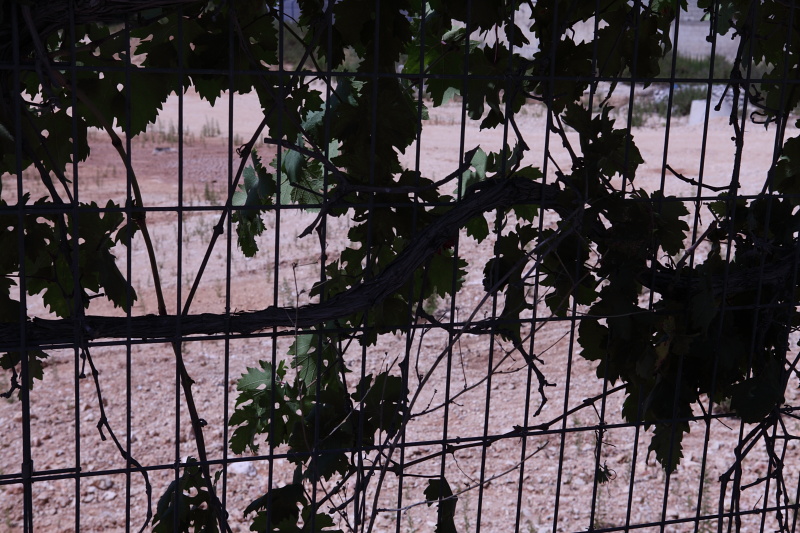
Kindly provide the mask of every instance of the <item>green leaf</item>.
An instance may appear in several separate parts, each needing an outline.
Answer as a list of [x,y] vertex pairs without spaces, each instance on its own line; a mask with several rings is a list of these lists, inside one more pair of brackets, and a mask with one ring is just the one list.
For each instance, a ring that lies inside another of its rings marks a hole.
[[691,297],[689,313],[689,319],[693,330],[702,332],[704,334],[706,333],[713,320],[717,315],[719,305],[714,297],[712,289],[710,285],[711,280],[706,278],[701,290]]
[[780,406],[785,400],[781,376],[782,370],[782,365],[770,358],[768,364],[760,371],[753,376],[733,386],[731,392],[731,407],[745,423],[759,423],[776,408]]
[[664,197],[660,191],[655,191],[651,198],[657,205],[654,212],[655,220],[655,235],[665,253],[675,256],[682,251],[684,247],[683,243],[690,226],[680,218],[690,214],[682,201],[678,201],[676,197],[672,196]]
[[244,392],[256,392],[261,393],[269,391],[272,387],[275,379],[283,379],[285,372],[281,363],[273,377],[271,370],[271,364],[263,361],[259,361],[261,369],[248,367],[246,373],[237,381],[237,390]]
[[256,512],[250,527],[250,531],[267,531],[267,519],[270,519],[269,530],[287,531],[290,526],[296,527],[300,517],[300,510],[298,505],[304,507],[308,505],[302,484],[293,483],[284,486],[271,489],[267,493],[253,501],[245,508],[244,513],[245,517]]
[[654,425],[653,435],[647,453],[654,452],[657,460],[668,474],[675,471],[683,456],[683,448],[682,444],[683,434],[689,432],[689,425],[685,422],[677,422],[670,424],[665,424],[659,423]]
[[[414,42],[407,50],[408,59],[405,63],[403,73],[408,74],[423,74],[421,61],[424,61],[424,73],[430,76],[425,83],[425,87],[432,100],[435,107],[443,105],[462,92],[462,86],[461,73],[464,67],[464,56],[471,53],[481,43],[477,41],[467,41],[465,28],[448,29],[450,30],[439,36],[428,34],[425,40],[425,48],[422,59],[420,56],[422,51],[419,42]],[[426,28],[430,31],[435,22],[429,19],[426,23]]]
[[462,287],[466,272],[467,263],[464,259],[453,257],[451,251],[443,249],[442,253],[434,254],[431,258],[430,266],[427,271],[429,285],[440,297],[444,297],[451,293],[453,290],[457,291]]
[[[49,357],[48,354],[38,350],[31,350],[27,352],[28,372],[28,389],[34,389],[34,379],[41,381],[43,378],[43,360]],[[22,360],[20,352],[8,352],[0,356],[0,368],[7,370],[15,369],[18,365],[17,375],[21,374],[21,364]]]
[[[555,253],[546,255],[541,267],[546,276],[541,280],[541,284],[554,288],[545,297],[545,302],[552,312],[559,316],[565,316],[572,297],[577,304],[589,305],[593,303],[597,296],[595,289],[596,282],[593,277],[585,275],[587,269],[585,265],[588,258],[588,252],[585,241],[571,235],[562,240]],[[541,238],[547,238],[553,231],[545,230]],[[560,227],[558,231],[570,231],[565,227]],[[563,226],[563,222],[558,225]]]
[[320,370],[317,364],[318,355],[317,346],[320,341],[318,335],[308,333],[297,335],[288,352],[288,355],[294,356],[291,365],[298,370],[298,377],[306,386],[310,388],[318,378],[318,371]]
[[273,204],[273,199],[277,189],[274,175],[266,171],[257,153],[254,149],[251,154],[252,166],[246,167],[243,171],[244,182],[234,194],[232,198],[232,205],[250,208],[234,211],[232,219],[236,226],[239,247],[247,257],[252,257],[259,251],[255,239],[266,229],[260,215],[263,209],[259,209]]
[[[292,150],[287,150],[283,156],[283,165],[284,171],[292,184],[298,184],[301,180],[301,172],[305,165],[305,159],[303,155],[296,151]],[[301,144],[303,143],[302,136],[299,136],[297,141]]]
[[216,507],[212,503],[212,496],[201,473],[200,469],[196,464],[196,459],[189,457],[183,473],[178,480],[173,480],[165,492],[159,499],[153,521],[153,533],[188,533],[189,531],[215,533],[219,531],[215,511]]
[[800,196],[800,136],[796,136],[788,139],[783,145],[780,156],[774,168],[774,185],[776,190],[787,195],[796,205]]
[[479,243],[488,237],[490,230],[486,218],[482,215],[472,218],[465,226],[467,235],[473,238]]
[[388,437],[393,437],[399,429],[405,413],[405,404],[407,400],[408,390],[404,388],[402,379],[397,376],[391,376],[385,371],[376,376],[374,384],[370,385],[372,378],[371,374],[364,377],[359,383],[355,392],[351,395],[354,401],[362,403],[367,422],[375,429],[385,432]]
[[229,425],[236,428],[229,439],[232,452],[239,454],[249,449],[255,453],[259,447],[255,437],[265,433],[269,441],[274,447],[289,441],[293,427],[302,419],[302,413],[310,407],[310,400],[302,395],[300,389],[284,382],[286,371],[284,362],[280,362],[273,376],[271,363],[259,360],[259,368],[248,368],[237,383],[238,395],[235,409],[229,420]]
[[330,515],[322,513],[316,513],[313,517],[313,526],[312,528],[311,506],[305,506],[302,512],[303,523],[305,524],[303,531],[305,533],[344,533],[339,529],[332,529],[335,524],[333,519]]
[[486,179],[488,156],[479,146],[469,152],[465,153],[465,160],[469,160],[470,166],[475,169],[464,171],[462,187],[466,189],[475,184]]
[[437,514],[436,533],[457,533],[454,519],[458,497],[454,496],[449,484],[446,479],[443,477],[436,479],[430,479],[424,493],[428,506],[437,503],[438,507]]

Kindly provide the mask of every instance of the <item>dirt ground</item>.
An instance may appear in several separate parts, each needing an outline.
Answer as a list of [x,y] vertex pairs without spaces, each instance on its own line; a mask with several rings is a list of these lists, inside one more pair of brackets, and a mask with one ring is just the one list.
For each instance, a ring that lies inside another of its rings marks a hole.
[[[579,531],[704,516],[717,511],[720,474],[730,466],[741,431],[736,421],[695,424],[685,441],[684,461],[669,479],[652,459],[647,461],[647,432],[619,426],[622,396],[617,394],[564,418],[539,437],[501,439],[483,452],[478,446],[423,465],[414,474],[444,471],[454,490],[463,490],[456,507],[456,526],[463,531],[506,532]],[[482,336],[461,337],[446,358],[447,335],[433,331],[413,337],[412,358],[423,373],[437,364],[414,406],[414,412],[429,411],[410,422],[406,462],[440,449],[429,443],[445,436],[465,438],[496,435],[548,421],[604,391],[592,365],[580,358],[568,321],[542,321],[534,335],[533,351],[545,361],[542,370],[555,386],[547,389],[548,401],[538,418],[530,415],[540,401],[524,361],[501,342]],[[180,102],[173,96],[149,134],[132,139],[132,160],[148,207],[170,208],[148,214],[170,314],[182,306],[218,220],[228,180],[240,161],[227,142],[229,130],[236,146],[250,137],[261,115],[255,99],[236,95],[232,120],[225,105],[210,108],[190,93]],[[125,473],[125,462],[110,440],[103,440],[96,427],[101,412],[92,380],[74,378],[82,363],[73,351],[52,351],[43,380],[31,391],[31,450],[37,475],[34,487],[35,531],[107,531],[138,530],[145,520],[146,494],[141,475]],[[133,456],[149,469],[154,505],[174,475],[169,466],[196,453],[169,345],[134,342],[128,346],[97,346],[90,351],[100,374],[104,409],[117,437],[124,443],[129,433]],[[316,215],[292,210],[264,217],[268,230],[259,241],[260,254],[250,260],[241,255],[228,231],[215,247],[192,308],[193,313],[251,309],[309,303],[308,291],[321,272],[317,237],[297,238]],[[663,182],[668,195],[694,195],[693,187],[662,171],[664,161],[684,175],[714,185],[728,184],[734,162],[732,131],[723,118],[711,122],[703,155],[703,127],[677,118],[666,130],[663,120],[654,117],[632,134],[647,163],[633,185],[652,192]],[[261,358],[284,357],[292,338],[266,335],[226,342],[197,339],[184,344],[184,354],[200,414],[208,423],[205,435],[210,460],[227,460],[225,419],[232,413],[238,377]],[[442,178],[456,168],[461,154],[479,144],[487,152],[501,149],[505,132],[466,129],[461,140],[461,105],[453,103],[432,111],[419,145],[419,167],[425,177]],[[433,531],[437,508],[424,505],[425,477],[405,477],[401,483],[390,476],[382,489],[375,531]],[[292,479],[287,461],[261,459],[227,466],[225,500],[235,532],[248,530],[243,508],[269,488]],[[81,166],[77,182],[80,202],[125,200],[125,171],[109,142],[100,133],[92,134],[92,156]],[[773,155],[774,130],[748,124],[741,170],[744,193],[758,193]],[[479,245],[462,234],[459,252],[473,263],[454,305],[459,320],[468,317],[483,300],[481,272],[492,251],[491,238]],[[19,471],[22,460],[21,403],[12,399],[0,402],[0,482]],[[153,282],[140,236],[136,238],[130,256],[123,247],[115,250],[123,273],[128,273],[139,296],[133,314],[156,313]],[[549,137],[541,109],[530,105],[518,119],[530,151],[526,157],[535,165],[543,165],[547,142],[559,166],[568,162],[557,138]],[[362,360],[366,373],[394,367],[406,349],[407,337],[388,335],[367,351],[352,349],[347,364],[360,375]],[[22,531],[22,484],[0,484],[0,531]],[[600,452],[614,479],[598,488],[593,482],[596,435],[592,428],[601,418],[607,424]],[[328,219],[329,261],[347,247],[347,219]],[[761,486],[743,494],[742,509],[775,504]],[[795,444],[789,444],[786,480],[796,480],[800,466]],[[758,459],[744,463],[753,479],[766,473],[766,454],[754,453]],[[41,300],[29,299],[29,316],[46,316]],[[176,143],[179,105],[184,111],[184,143]],[[435,315],[446,317],[452,302],[432,302]],[[760,515],[744,519],[744,532],[759,529]],[[665,531],[695,531],[693,523],[668,525]],[[97,301],[90,312],[120,314]],[[404,154],[406,165],[415,166],[416,145]],[[77,468],[83,473],[79,483],[64,474]],[[491,313],[491,299],[478,309],[478,317]],[[796,401],[796,384],[791,384],[787,402]],[[14,178],[3,176],[4,195]],[[700,531],[710,530],[716,523],[701,523]],[[444,410],[443,398],[458,398]],[[489,368],[496,370],[491,380],[485,380]]]

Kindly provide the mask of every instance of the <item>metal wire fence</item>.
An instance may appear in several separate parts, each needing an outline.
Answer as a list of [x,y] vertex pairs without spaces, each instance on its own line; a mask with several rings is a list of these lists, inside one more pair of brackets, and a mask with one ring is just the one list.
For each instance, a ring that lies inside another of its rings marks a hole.
[[[682,11],[669,2],[599,2],[586,2],[461,3],[351,2],[322,3],[148,2],[148,11],[130,3],[3,3],[2,93],[2,284],[0,346],[7,392],[0,406],[0,529],[7,531],[215,530],[298,531],[795,531],[800,487],[796,439],[796,277],[798,260],[794,152],[794,4],[752,2],[746,19],[735,1]],[[783,58],[757,57],[755,39],[778,40]],[[395,41],[402,44],[390,72],[380,62]],[[774,33],[748,35],[764,16]]]

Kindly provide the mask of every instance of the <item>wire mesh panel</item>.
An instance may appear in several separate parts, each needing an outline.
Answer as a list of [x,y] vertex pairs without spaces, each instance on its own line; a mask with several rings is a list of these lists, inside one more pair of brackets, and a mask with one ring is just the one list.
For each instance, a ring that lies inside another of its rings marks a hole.
[[4,401],[0,403],[0,516],[3,531],[537,531],[795,531],[800,468],[796,455],[798,202],[798,14],[793,1],[615,1],[378,0],[71,2],[4,2],[0,8],[0,218],[0,346]]

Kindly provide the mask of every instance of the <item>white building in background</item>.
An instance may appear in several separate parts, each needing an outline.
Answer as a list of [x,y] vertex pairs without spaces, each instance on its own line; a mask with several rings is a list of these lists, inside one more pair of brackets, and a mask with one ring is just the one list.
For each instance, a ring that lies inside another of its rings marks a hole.
[[[692,1],[687,12],[681,11],[678,33],[678,50],[684,55],[690,55],[698,57],[711,55],[712,45],[707,39],[709,36],[710,24],[709,20],[703,20],[704,11],[696,6],[696,1]],[[716,54],[732,61],[736,54],[739,42],[737,38],[732,40],[733,32],[729,31],[726,35],[716,35]]]

